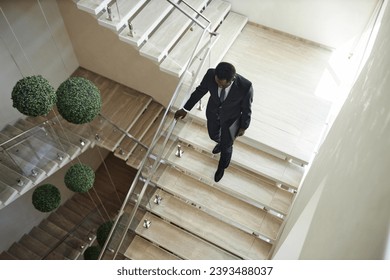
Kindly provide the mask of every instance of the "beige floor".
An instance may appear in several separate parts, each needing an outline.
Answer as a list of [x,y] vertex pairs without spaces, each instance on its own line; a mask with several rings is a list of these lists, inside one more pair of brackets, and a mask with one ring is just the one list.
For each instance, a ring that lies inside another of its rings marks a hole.
[[329,67],[329,62],[332,56],[331,50],[267,29],[248,23],[223,60],[234,64],[238,72],[252,81],[254,88],[253,116],[251,125],[242,141],[276,152],[281,152],[281,156],[294,159],[301,163],[307,163],[311,161],[327,128],[333,102],[332,97],[333,91],[326,97],[326,92],[333,81],[324,79]]

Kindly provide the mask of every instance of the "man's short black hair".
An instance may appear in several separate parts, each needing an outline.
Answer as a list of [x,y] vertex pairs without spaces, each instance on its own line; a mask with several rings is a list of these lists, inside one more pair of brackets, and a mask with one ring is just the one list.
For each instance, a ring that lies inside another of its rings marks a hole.
[[225,62],[220,62],[217,66],[215,70],[215,73],[218,79],[221,80],[225,80],[229,82],[233,80],[235,76],[236,72],[235,68],[232,64]]

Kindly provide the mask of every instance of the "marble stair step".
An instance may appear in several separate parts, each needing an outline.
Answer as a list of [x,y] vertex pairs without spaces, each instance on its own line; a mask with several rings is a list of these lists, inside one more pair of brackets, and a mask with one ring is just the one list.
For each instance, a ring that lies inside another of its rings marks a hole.
[[0,162],[0,177],[2,182],[7,185],[14,189],[19,193],[17,194],[22,194],[26,192],[32,188],[33,186],[33,181],[26,177],[20,173],[12,169]]
[[160,204],[154,203],[154,196],[151,200],[147,207],[151,212],[196,235],[221,248],[238,256],[243,259],[267,259],[271,249],[272,245],[254,236],[216,218],[186,202],[173,196],[162,190],[157,190],[155,194],[162,198]]
[[112,4],[110,9],[111,15],[108,14],[108,9],[99,16],[98,21],[99,24],[108,28],[115,31],[119,31],[123,26],[127,24],[128,19],[132,17],[146,2],[146,0],[116,0],[116,3]]
[[[137,234],[171,252],[183,259],[194,260],[226,260],[239,259],[239,258],[187,232],[155,216],[150,213],[146,213],[143,219],[136,229]],[[144,220],[150,221],[150,227],[146,228],[143,226]]]
[[180,258],[161,248],[147,240],[137,235],[136,235],[127,249],[124,255],[128,258],[132,260],[180,260]]
[[[120,32],[119,37],[120,40],[128,43],[138,47],[149,38],[150,35],[174,7],[166,0],[154,0],[148,2],[142,9],[131,21],[133,31],[131,34],[128,25]],[[172,2],[178,3],[178,0]]]
[[[70,160],[72,160],[81,153],[81,148],[64,139],[58,137],[52,127],[48,125],[43,127],[34,133],[34,137],[38,139],[43,142],[47,143],[64,153],[68,155]],[[13,125],[22,130],[30,127],[30,128],[34,126],[34,124],[24,119],[20,119]]]
[[98,15],[102,10],[106,8],[107,4],[113,0],[78,0],[77,2],[77,6],[79,9],[89,13],[93,15]]
[[3,182],[1,180],[4,178],[0,177],[0,209],[6,206],[14,200],[17,195],[17,190],[9,186]]
[[[178,9],[174,9],[162,23],[152,35],[140,49],[140,54],[154,61],[159,62],[167,55],[169,50],[176,42],[182,35],[191,24],[191,20],[184,14]],[[187,0],[186,2],[195,10],[199,11],[206,5],[207,1],[203,0]],[[182,2],[179,2],[179,6],[185,11],[192,16],[196,16],[196,12]]]
[[24,162],[33,168],[36,167],[44,171],[47,176],[49,176],[59,169],[58,163],[45,157],[41,157],[35,153],[35,150],[31,148],[27,145],[23,145],[22,143],[16,146],[8,151],[14,162],[15,162],[19,165],[23,165]]
[[[233,148],[232,162],[235,164],[267,178],[290,189],[297,190],[299,187],[305,172],[304,168],[300,166],[271,155],[255,148],[240,141],[240,137],[238,137],[235,142]],[[214,141],[210,140],[208,134],[206,126],[196,122],[187,122],[178,135],[179,139],[182,141],[200,149],[211,152],[215,145]]]
[[[30,133],[24,134],[16,140],[14,144],[7,148],[8,151],[23,158],[23,159],[39,166],[37,162],[42,162],[42,165],[49,165],[51,160],[56,166],[61,167],[70,161],[70,156],[66,153],[52,145],[51,143],[43,141],[36,137],[34,134],[41,131],[40,127],[36,129]],[[21,135],[25,130],[21,129],[16,126],[12,125],[7,125],[5,133],[9,133],[7,136],[11,138],[14,134]],[[51,174],[52,170],[46,174]]]
[[[91,141],[87,138],[80,135],[76,134],[65,127],[61,125],[60,121],[62,118],[56,118],[48,120],[48,126],[50,127],[50,131],[54,134],[60,139],[66,143],[69,143],[80,148],[81,152],[83,152],[87,149],[92,145]],[[44,119],[41,117],[27,117],[25,120],[34,124],[35,123],[41,123]]]
[[238,228],[250,234],[254,234],[272,242],[276,240],[280,231],[282,223],[281,219],[261,209],[236,198],[196,179],[172,167],[165,166],[163,173],[154,181],[160,188],[195,205],[200,209],[217,218]]
[[[159,115],[163,109],[162,105],[158,103],[153,101],[140,116],[137,122],[132,126],[128,132],[135,138],[142,142],[142,139],[146,133],[153,124],[157,120]],[[115,156],[116,156],[126,161],[135,148],[137,143],[128,137],[125,137],[121,142],[119,146],[115,152]]]
[[[142,161],[148,151],[142,146],[137,144],[131,155],[129,157],[126,162],[128,165],[136,169],[139,169]],[[156,120],[151,126],[142,139],[142,143],[146,145],[148,147],[150,147],[154,136],[160,124],[164,114],[162,111]],[[173,114],[169,113],[166,117],[166,120],[162,128],[162,131],[164,131],[168,128],[171,123],[173,119]],[[159,142],[161,147],[161,139]]]
[[257,207],[263,208],[274,211],[282,215],[286,215],[292,203],[294,194],[285,190],[278,188],[275,183],[267,179],[233,164],[230,165],[225,171],[223,178],[217,183],[214,182],[214,174],[218,165],[218,158],[196,151],[193,147],[189,147],[182,144],[183,153],[181,158],[176,156],[176,151],[172,151],[167,160],[174,166],[181,170],[185,171],[193,177],[200,179],[204,182]]
[[[160,70],[171,74],[180,77],[188,64],[194,48],[198,43],[203,31],[201,27],[197,25],[193,25],[182,37],[169,53],[165,59],[160,63]],[[214,0],[202,11],[202,15],[211,21],[210,30],[214,31],[223,20],[231,8],[231,4],[227,2],[219,0]],[[210,35],[206,33],[199,44],[198,50],[202,49],[207,43],[209,41]]]
[[113,83],[110,79],[107,83],[112,86],[107,88],[102,87],[101,91],[102,99],[102,109],[101,114],[108,117],[111,121],[124,130],[127,130],[133,126],[137,122],[138,118],[144,111],[153,100],[151,96],[145,94],[123,85],[119,84],[110,84]]
[[[45,171],[38,167],[34,164],[32,164],[19,157],[15,155],[6,154],[8,155],[4,158],[2,154],[1,157],[1,163],[10,169],[31,181],[35,185],[42,181],[43,179],[47,177],[47,175]],[[17,188],[20,190],[19,194],[24,194],[28,189],[24,187],[20,188]],[[17,187],[17,185],[13,186]]]

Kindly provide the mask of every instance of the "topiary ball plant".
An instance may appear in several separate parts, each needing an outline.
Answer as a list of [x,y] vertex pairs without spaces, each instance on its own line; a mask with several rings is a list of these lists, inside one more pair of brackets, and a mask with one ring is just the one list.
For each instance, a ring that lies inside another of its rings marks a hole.
[[36,75],[23,78],[16,83],[13,89],[11,94],[11,98],[13,102],[13,106],[21,113],[25,115],[34,117],[39,116],[47,115],[52,108],[56,102],[56,93],[54,89],[47,80],[40,75]]
[[97,241],[100,246],[103,247],[107,239],[112,227],[114,223],[113,221],[108,221],[99,226],[98,230],[97,228],[96,239]]
[[79,124],[87,123],[91,121],[100,113],[102,105],[100,93],[99,89],[89,80],[81,77],[71,77],[62,83],[56,91],[57,97],[57,107],[60,115],[70,123]]
[[52,211],[57,208],[60,204],[61,200],[61,196],[60,192],[57,187],[51,184],[43,184],[45,185],[38,186],[34,191],[32,197],[32,202],[35,208],[40,211],[43,212],[48,212]]
[[95,178],[95,174],[93,169],[85,164],[77,163],[70,167],[67,171],[64,178],[65,185],[72,191],[76,192],[81,193],[87,192],[89,189],[93,187],[94,182]]
[[97,260],[99,256],[101,249],[99,246],[90,246],[85,250],[83,255],[85,260]]

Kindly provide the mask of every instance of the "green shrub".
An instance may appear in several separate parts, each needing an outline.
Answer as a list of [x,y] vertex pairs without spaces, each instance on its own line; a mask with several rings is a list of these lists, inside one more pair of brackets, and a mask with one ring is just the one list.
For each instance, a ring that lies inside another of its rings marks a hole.
[[79,124],[87,123],[91,121],[100,113],[102,105],[100,93],[99,89],[89,80],[81,77],[71,77],[62,83],[56,91],[57,97],[57,107],[61,116],[70,123]]
[[56,94],[54,88],[50,85],[48,81],[40,75],[36,75],[23,78],[16,83],[12,91],[11,98],[13,102],[13,106],[21,113],[25,115],[34,117],[39,116],[47,115],[50,111],[56,102]]
[[67,171],[64,178],[65,185],[72,191],[76,192],[81,193],[87,192],[89,189],[93,187],[95,176],[94,170],[90,167],[86,165],[79,163],[77,163],[70,167]]
[[45,185],[38,186],[34,191],[32,197],[32,202],[35,208],[40,211],[43,212],[48,212],[52,211],[57,208],[60,204],[61,200],[61,196],[60,192],[56,186],[49,184],[43,184]]
[[97,230],[96,240],[101,247],[103,247],[107,239],[112,227],[114,223],[113,221],[108,221],[99,226],[99,227]]
[[99,256],[101,249],[99,246],[90,246],[85,250],[83,255],[85,260],[97,260]]

